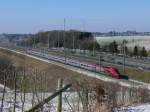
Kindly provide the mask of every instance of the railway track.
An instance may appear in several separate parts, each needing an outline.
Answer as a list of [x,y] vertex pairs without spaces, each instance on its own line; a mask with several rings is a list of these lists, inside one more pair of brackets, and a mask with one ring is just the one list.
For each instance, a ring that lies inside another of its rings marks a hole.
[[150,90],[150,84],[138,81],[131,79],[127,80],[121,79],[117,79],[107,76],[106,76],[102,73],[98,73],[91,71],[83,69],[78,67],[72,66],[62,63],[52,60],[49,60],[38,56],[32,55],[27,54],[24,50],[18,51],[13,49],[3,48],[5,47],[0,47],[0,49],[7,50],[11,52],[26,56],[28,57],[42,61],[53,64],[63,67],[63,68],[71,70],[82,74],[85,75],[95,78],[108,82],[110,82],[118,84],[118,85],[127,87],[131,88],[135,87],[133,88],[141,88]]

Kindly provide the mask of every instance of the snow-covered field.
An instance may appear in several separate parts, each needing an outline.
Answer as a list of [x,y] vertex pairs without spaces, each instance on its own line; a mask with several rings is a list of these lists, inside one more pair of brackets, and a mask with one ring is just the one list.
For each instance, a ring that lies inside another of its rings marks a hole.
[[107,44],[114,41],[114,40],[119,43],[120,43],[124,40],[127,40],[128,41],[127,46],[132,48],[136,45],[140,47],[144,47],[143,46],[148,50],[150,50],[150,36],[115,36],[111,37],[96,37],[97,42],[101,44],[102,45]]
[[114,112],[150,112],[150,104],[140,104],[142,105],[135,106],[123,107],[115,109],[114,108]]
[[[0,84],[0,91],[1,93],[4,89],[4,85]],[[11,90],[7,87],[5,87],[5,91],[9,91]]]
[[[79,110],[78,112],[82,112],[82,104],[79,97],[77,92],[64,92],[62,96],[62,112],[69,112]],[[16,98],[16,103],[14,102],[14,98],[15,94],[14,91],[12,91],[8,88],[5,93],[3,105],[3,112],[9,112],[13,111],[14,105],[15,103],[16,110],[15,108],[15,112],[22,112],[23,96],[25,95],[22,93],[18,93],[17,91]],[[23,110],[25,111],[29,110],[32,106],[33,105],[37,104],[40,100],[41,101],[51,95],[53,93],[34,93],[36,94],[30,93],[26,93],[25,96],[25,101]],[[125,107],[115,108],[113,112],[150,112],[150,104],[142,104],[135,106],[131,106]],[[47,104],[44,105],[43,112],[57,112],[58,97],[57,99],[57,97],[55,98]],[[0,112],[1,110],[2,104],[2,100],[3,94],[1,90],[0,94]],[[3,89],[3,85],[1,85],[0,88]],[[92,106],[94,102],[91,102]]]
[[[65,92],[64,94],[63,92],[62,101],[62,112],[69,112],[73,109],[81,108],[82,107],[78,107],[82,105],[78,102],[78,98],[77,93],[75,93]],[[3,112],[8,112],[13,111],[14,103],[14,92],[8,92],[6,93],[5,94],[5,99],[3,105],[4,105],[3,108]],[[57,111],[58,98],[57,97],[55,98],[47,104],[44,105],[44,110],[42,111],[48,112],[46,111],[55,112]],[[33,94],[31,93],[27,93],[25,94],[25,98],[24,111],[25,111],[29,110],[32,106],[33,102]],[[16,105],[16,107],[15,112],[22,112],[22,103],[23,105],[21,98],[22,96],[23,98],[23,93],[17,93],[17,97],[15,105]],[[34,94],[34,103],[36,104],[39,102],[37,101],[41,101],[45,98],[46,98],[52,94],[53,93],[37,93],[39,94]],[[0,108],[1,110],[2,98],[2,93],[0,93]]]

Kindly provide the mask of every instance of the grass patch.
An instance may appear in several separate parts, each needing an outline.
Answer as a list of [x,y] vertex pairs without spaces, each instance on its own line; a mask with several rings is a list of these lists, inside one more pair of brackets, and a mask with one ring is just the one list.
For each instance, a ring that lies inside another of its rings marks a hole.
[[150,51],[148,51],[148,56],[150,56]]
[[[145,71],[141,70],[129,69],[130,68],[126,69],[126,74],[129,78],[141,81],[148,83],[150,83],[150,72]],[[121,73],[124,73],[122,72],[124,71],[120,70]]]

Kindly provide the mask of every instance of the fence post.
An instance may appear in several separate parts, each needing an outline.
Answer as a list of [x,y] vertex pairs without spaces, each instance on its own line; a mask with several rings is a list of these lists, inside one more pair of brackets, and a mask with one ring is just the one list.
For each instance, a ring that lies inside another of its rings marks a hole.
[[[58,101],[57,112],[62,112],[62,94],[61,92],[58,96]],[[63,82],[61,78],[59,78],[58,81],[58,90],[62,89],[62,82]]]
[[42,101],[38,103],[38,104],[34,106],[30,109],[27,111],[25,112],[36,112],[36,110],[40,108],[45,104],[52,100],[53,99],[61,93],[65,91],[73,85],[70,84],[68,84],[62,88],[61,89],[56,91],[56,92],[52,94],[48,97]]

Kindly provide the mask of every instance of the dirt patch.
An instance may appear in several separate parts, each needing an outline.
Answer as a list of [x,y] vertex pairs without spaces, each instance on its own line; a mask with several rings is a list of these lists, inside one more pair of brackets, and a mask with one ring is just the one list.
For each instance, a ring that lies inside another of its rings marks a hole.
[[[71,83],[73,84],[73,87],[76,86],[76,82],[78,81],[82,84],[84,83],[85,86],[91,84],[89,85],[95,86],[99,83],[101,83],[101,81],[97,79],[86,76],[82,74],[80,74],[76,72],[71,71],[59,66],[51,64],[41,61],[25,56],[13,53],[9,51],[7,51],[0,49],[0,56],[2,56],[7,58],[11,60],[15,66],[19,66],[26,67],[34,69],[34,72],[38,72],[37,78],[38,76],[40,82],[40,77],[45,77],[46,79],[48,90],[51,90],[56,89],[57,83],[58,78],[62,78],[64,83],[64,84]],[[33,81],[34,84],[33,80],[32,82],[30,82],[31,86]]]

